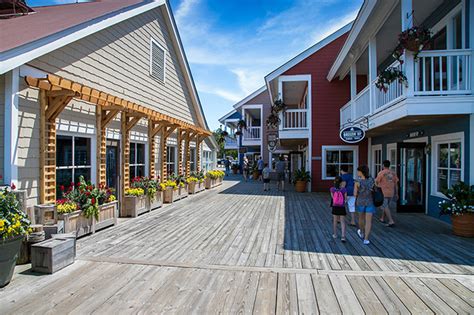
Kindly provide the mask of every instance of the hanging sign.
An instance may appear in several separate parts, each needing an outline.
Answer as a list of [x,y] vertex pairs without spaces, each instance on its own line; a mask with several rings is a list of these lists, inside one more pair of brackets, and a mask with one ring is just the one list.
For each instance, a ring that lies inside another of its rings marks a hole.
[[277,146],[278,142],[278,138],[276,134],[274,133],[269,133],[267,136],[268,149],[270,152],[274,152]]
[[365,136],[365,133],[363,129],[359,127],[353,126],[348,126],[350,127],[343,128],[340,132],[340,137],[344,142],[349,143],[357,143],[363,140]]

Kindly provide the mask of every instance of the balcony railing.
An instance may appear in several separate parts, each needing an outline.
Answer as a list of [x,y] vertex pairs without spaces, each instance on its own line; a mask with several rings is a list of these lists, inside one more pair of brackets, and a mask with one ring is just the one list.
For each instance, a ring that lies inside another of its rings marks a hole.
[[[417,97],[428,96],[455,95],[463,94],[466,95],[473,93],[472,87],[471,74],[472,50],[462,49],[458,50],[428,51],[420,52],[418,61],[414,62],[414,77],[408,77],[408,86],[413,89],[412,95]],[[375,86],[374,80],[350,101],[340,109],[340,120],[342,125],[350,121],[355,121],[365,116],[371,115],[398,102],[406,96],[408,89],[402,83],[395,81],[390,84],[386,92],[378,90]],[[401,67],[400,63],[394,63],[389,67]]]
[[307,121],[308,117],[307,113],[307,109],[289,109],[283,112],[283,121],[282,123],[283,129],[305,129],[309,126]]
[[472,50],[463,49],[461,50],[425,51],[423,51],[418,55],[419,59],[415,64],[415,95],[439,95],[462,94],[470,94],[472,88],[470,80],[471,74]]
[[243,140],[260,140],[261,138],[261,127],[254,127],[248,126],[247,128],[243,130]]

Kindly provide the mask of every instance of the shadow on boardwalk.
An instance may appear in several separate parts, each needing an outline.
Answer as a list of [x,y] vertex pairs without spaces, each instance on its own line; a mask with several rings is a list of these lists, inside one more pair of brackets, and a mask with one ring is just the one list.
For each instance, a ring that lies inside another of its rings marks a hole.
[[[256,181],[240,182],[221,192],[221,194],[232,194],[272,196],[279,196],[284,204],[284,240],[283,247],[285,251],[302,252],[326,254],[324,258],[330,269],[354,269],[354,262],[362,270],[373,270],[372,261],[359,257],[378,257],[377,264],[389,264],[388,269],[397,269],[405,271],[422,272],[446,272],[472,274],[472,266],[474,266],[474,240],[452,236],[450,225],[438,219],[422,214],[395,214],[396,227],[389,228],[377,221],[374,216],[371,238],[371,245],[365,247],[357,235],[355,227],[347,226],[347,243],[342,243],[339,239],[333,240],[332,235],[332,217],[329,205],[329,195],[324,193],[298,193],[291,191],[279,192],[273,182],[269,192],[264,192],[261,182]],[[318,268],[323,258],[317,258],[321,261],[315,263],[314,267]],[[230,177],[231,180],[241,180],[237,177]]]

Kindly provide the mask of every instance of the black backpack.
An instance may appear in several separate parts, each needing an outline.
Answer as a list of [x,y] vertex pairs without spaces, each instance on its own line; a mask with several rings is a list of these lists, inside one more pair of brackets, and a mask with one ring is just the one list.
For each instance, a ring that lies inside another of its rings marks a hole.
[[384,200],[384,196],[381,188],[377,186],[374,184],[372,191],[373,202],[375,206],[375,207],[379,207],[383,205]]

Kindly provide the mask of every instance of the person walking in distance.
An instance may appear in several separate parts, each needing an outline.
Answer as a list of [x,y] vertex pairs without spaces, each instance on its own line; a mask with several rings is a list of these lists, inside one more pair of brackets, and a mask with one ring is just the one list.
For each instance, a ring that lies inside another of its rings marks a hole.
[[342,165],[341,168],[341,177],[345,184],[345,186],[347,193],[347,197],[346,201],[348,210],[350,214],[351,220],[350,225],[352,226],[356,226],[355,219],[355,205],[356,199],[354,195],[354,186],[355,182],[354,181],[353,174],[348,172],[348,166],[346,165]]
[[244,156],[243,161],[242,168],[242,172],[245,182],[247,182],[249,171],[249,162],[247,156]]
[[375,183],[374,179],[369,175],[369,168],[365,165],[364,165],[357,168],[358,177],[360,178],[356,182],[354,188],[354,195],[356,198],[356,209],[359,214],[359,228],[357,232],[360,238],[363,239],[363,245],[370,245],[369,237],[371,232],[373,215],[376,210],[373,200],[372,191],[374,187]]
[[269,186],[270,180],[270,169],[267,162],[266,164],[265,162],[262,172],[263,183],[264,191],[268,191],[270,190]]
[[277,175],[277,189],[283,191],[284,191],[285,176],[286,164],[283,156],[280,156],[278,161],[275,166],[276,171]]
[[345,235],[346,233],[346,226],[345,217],[346,215],[345,202],[347,199],[347,191],[344,186],[344,182],[340,176],[336,176],[334,180],[334,186],[330,188],[331,199],[332,203],[333,227],[333,238],[336,239],[337,237],[337,226],[339,221],[341,224],[341,241],[344,242],[346,241]]
[[257,168],[259,176],[259,180],[261,181],[263,180],[262,173],[265,166],[264,162],[261,156],[260,156],[257,162]]
[[383,169],[378,174],[375,180],[376,185],[381,188],[384,196],[384,200],[381,207],[382,213],[380,220],[383,223],[385,223],[385,216],[388,220],[387,227],[393,227],[395,223],[392,217],[390,209],[390,205],[397,200],[398,196],[398,182],[399,180],[397,176],[390,168],[390,161],[386,160],[383,163]]
[[229,157],[228,156],[224,162],[225,168],[225,175],[228,176],[229,176],[230,172],[230,168],[231,164]]

